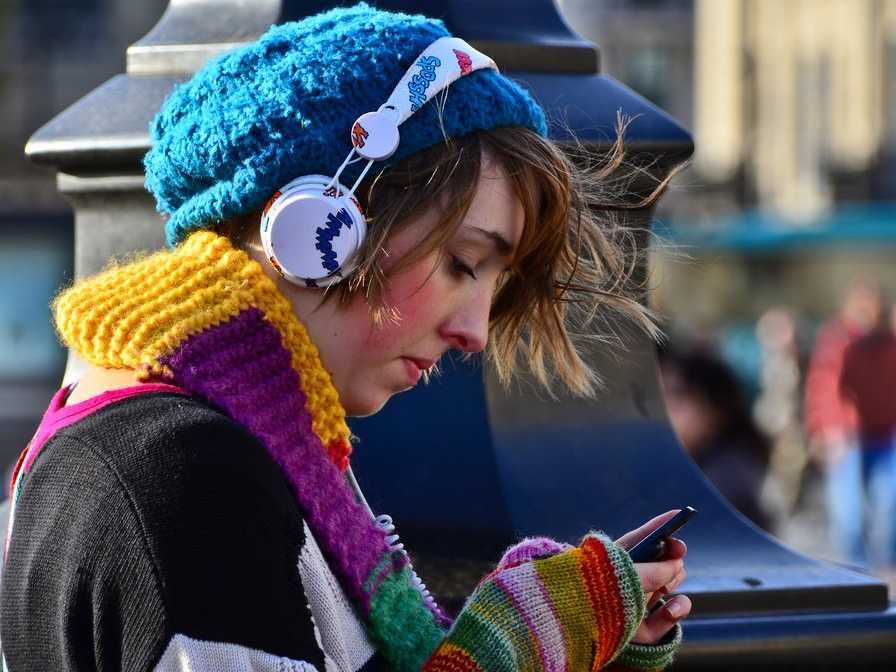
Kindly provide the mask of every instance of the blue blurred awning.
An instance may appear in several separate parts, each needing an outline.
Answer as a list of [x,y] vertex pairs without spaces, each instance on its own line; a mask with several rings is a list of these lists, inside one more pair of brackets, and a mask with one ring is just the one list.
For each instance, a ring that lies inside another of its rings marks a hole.
[[675,245],[716,252],[749,253],[781,253],[833,247],[865,247],[875,245],[896,245],[896,203],[874,203],[841,207],[823,216],[808,222],[796,222],[765,212],[749,211],[714,221],[712,227],[695,225],[687,220],[670,220],[657,222],[654,230],[663,239]]

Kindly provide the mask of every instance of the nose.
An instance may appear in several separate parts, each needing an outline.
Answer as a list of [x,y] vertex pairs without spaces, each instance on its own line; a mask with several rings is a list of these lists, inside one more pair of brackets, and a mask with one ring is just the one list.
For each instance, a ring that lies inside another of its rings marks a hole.
[[491,304],[491,295],[483,292],[463,300],[457,308],[451,312],[443,323],[441,329],[441,336],[450,343],[452,347],[470,353],[477,353],[483,351],[487,344]]

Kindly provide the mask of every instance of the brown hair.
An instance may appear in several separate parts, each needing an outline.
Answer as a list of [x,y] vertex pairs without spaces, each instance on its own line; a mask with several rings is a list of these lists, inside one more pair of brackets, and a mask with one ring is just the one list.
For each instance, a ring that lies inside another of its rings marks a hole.
[[[591,396],[601,379],[583,360],[580,349],[591,340],[610,340],[613,322],[632,322],[655,338],[659,332],[648,309],[638,301],[642,288],[635,278],[643,252],[636,243],[637,231],[616,222],[616,210],[649,207],[657,200],[670,178],[660,182],[649,196],[632,204],[620,126],[619,138],[605,157],[595,157],[580,147],[568,155],[551,141],[519,126],[474,133],[421,151],[363,182],[357,193],[368,220],[368,234],[361,249],[359,265],[348,280],[324,295],[324,301],[334,296],[345,302],[362,293],[379,321],[390,313],[382,298],[387,279],[382,264],[386,239],[439,202],[443,205],[440,223],[426,240],[402,259],[390,261],[390,273],[405,267],[435,251],[441,253],[464,220],[478,184],[484,151],[506,171],[525,212],[523,235],[510,268],[493,299],[487,355],[502,383],[510,383],[521,357],[539,382],[551,391],[554,377],[579,396]],[[259,215],[257,211],[225,223],[218,230],[242,246],[257,230]]]

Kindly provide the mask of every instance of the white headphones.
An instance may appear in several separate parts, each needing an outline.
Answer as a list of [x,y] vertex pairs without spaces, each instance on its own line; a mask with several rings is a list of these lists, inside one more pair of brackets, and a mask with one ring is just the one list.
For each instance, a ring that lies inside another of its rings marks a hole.
[[[322,175],[309,175],[296,178],[275,192],[264,208],[260,226],[262,244],[266,255],[275,269],[288,281],[305,287],[327,287],[345,278],[357,264],[355,257],[366,236],[366,220],[354,192],[375,161],[387,159],[397,150],[400,138],[398,127],[433,96],[464,75],[482,68],[498,69],[492,59],[477,51],[460,38],[444,36],[428,46],[403,76],[386,102],[377,111],[362,114],[351,127],[352,149],[332,178]],[[369,161],[349,190],[339,182],[339,177],[348,165],[365,159]]]

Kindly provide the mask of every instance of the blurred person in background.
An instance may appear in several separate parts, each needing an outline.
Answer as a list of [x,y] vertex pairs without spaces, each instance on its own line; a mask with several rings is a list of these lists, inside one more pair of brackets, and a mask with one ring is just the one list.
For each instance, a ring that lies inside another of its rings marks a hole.
[[840,311],[819,329],[810,358],[805,384],[804,419],[811,458],[825,474],[827,507],[831,536],[841,555],[851,562],[862,564],[864,559],[860,465],[856,442],[857,420],[854,406],[841,395],[841,381],[845,355],[850,346],[874,328],[881,318],[882,302],[879,284],[869,279],[856,279],[848,286]]
[[712,483],[731,504],[760,527],[769,529],[769,520],[760,503],[759,494],[768,468],[770,453],[770,441],[760,430],[752,417],[747,399],[733,370],[719,355],[704,346],[685,349],[666,348],[660,352],[660,367],[667,410],[671,424],[685,450]]
[[850,441],[858,449],[848,449],[843,459],[841,488],[837,493],[840,508],[848,511],[852,525],[848,540],[853,557],[870,562],[873,567],[886,568],[896,565],[896,422],[896,407],[892,395],[896,382],[896,340],[887,311],[879,310],[876,324],[871,331],[853,342],[845,352],[839,388],[844,401],[852,406],[855,412],[856,424],[854,438]]
[[840,393],[840,380],[844,355],[850,344],[873,329],[881,315],[881,299],[879,286],[869,279],[854,280],[848,288],[840,312],[823,325],[818,331],[810,358],[805,387],[804,417],[812,457],[820,464],[827,465],[837,462],[848,447],[848,438],[855,433],[856,420],[852,406],[843,400]]
[[798,319],[794,307],[778,304],[766,310],[759,316],[755,326],[755,335],[760,348],[759,373],[760,384],[757,396],[752,408],[755,421],[770,443],[769,468],[761,496],[767,511],[773,516],[775,529],[781,528],[795,514],[807,459],[803,429],[799,415],[800,397],[800,375],[798,345]]

